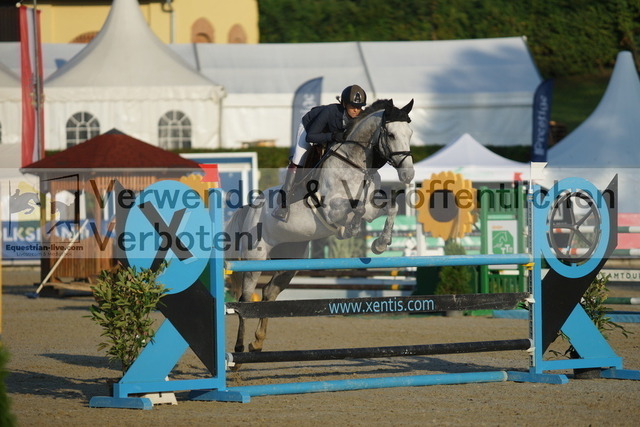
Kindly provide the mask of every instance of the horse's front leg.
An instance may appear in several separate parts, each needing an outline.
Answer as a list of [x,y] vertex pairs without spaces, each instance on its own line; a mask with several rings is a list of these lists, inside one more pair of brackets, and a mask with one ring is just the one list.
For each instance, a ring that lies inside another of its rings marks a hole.
[[355,236],[360,233],[363,218],[366,212],[365,202],[361,201],[356,201],[357,204],[353,210],[353,215],[351,219],[347,224],[348,232],[350,236]]
[[397,216],[398,208],[397,204],[395,200],[389,202],[382,208],[373,205],[374,210],[376,209],[379,211],[373,213],[372,218],[376,218],[385,213],[387,216],[381,235],[372,242],[371,247],[372,252],[376,254],[380,254],[384,252],[392,242],[392,232],[396,216]]
[[[278,296],[289,284],[297,272],[298,271],[281,271],[275,273],[267,285],[263,289],[263,294],[262,301],[275,301]],[[269,318],[260,318],[255,334],[255,339],[249,346],[249,351],[262,351],[264,342],[266,338],[268,322]]]

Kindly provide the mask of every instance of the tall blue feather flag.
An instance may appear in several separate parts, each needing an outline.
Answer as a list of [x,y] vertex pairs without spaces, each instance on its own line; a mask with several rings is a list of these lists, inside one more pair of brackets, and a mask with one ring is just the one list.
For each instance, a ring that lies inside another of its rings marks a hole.
[[550,128],[551,106],[552,100],[553,80],[544,80],[538,87],[534,95],[533,110],[532,142],[531,161],[536,162],[546,162]]
[[323,77],[319,77],[310,80],[302,84],[296,91],[293,99],[292,110],[292,148],[296,143],[297,133],[302,117],[313,107],[320,105]]

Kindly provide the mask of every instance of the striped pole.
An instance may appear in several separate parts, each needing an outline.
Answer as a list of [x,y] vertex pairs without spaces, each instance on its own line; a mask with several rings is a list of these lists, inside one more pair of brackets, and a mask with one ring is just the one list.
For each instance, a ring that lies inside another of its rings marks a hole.
[[[640,226],[617,226],[618,233],[640,233]],[[566,234],[570,233],[574,231],[572,228],[554,228],[552,233],[561,234]],[[580,231],[584,233],[594,232],[597,228],[595,226],[583,225],[579,227]]]

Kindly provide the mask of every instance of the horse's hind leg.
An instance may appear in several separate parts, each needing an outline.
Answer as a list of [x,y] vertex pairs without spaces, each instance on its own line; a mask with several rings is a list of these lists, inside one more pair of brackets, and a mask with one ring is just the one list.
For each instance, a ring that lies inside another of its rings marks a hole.
[[[263,289],[263,296],[262,301],[275,301],[278,296],[289,284],[297,272],[295,271],[281,271],[275,273],[267,285]],[[260,318],[255,334],[255,341],[249,345],[249,351],[262,351],[263,345],[266,337],[268,322],[269,318]]]
[[[246,272],[244,273],[232,273],[231,278],[231,289],[234,296],[239,302],[251,302],[252,300],[254,290],[261,272]],[[237,334],[236,343],[234,349],[235,352],[244,352],[244,341],[245,321],[243,317],[239,316],[238,330]]]

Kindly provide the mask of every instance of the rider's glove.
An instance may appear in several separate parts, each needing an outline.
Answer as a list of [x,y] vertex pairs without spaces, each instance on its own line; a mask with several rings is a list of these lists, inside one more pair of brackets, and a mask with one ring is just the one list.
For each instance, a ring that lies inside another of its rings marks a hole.
[[332,141],[337,143],[341,143],[345,141],[344,133],[341,131],[336,131],[332,133]]

